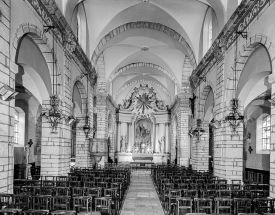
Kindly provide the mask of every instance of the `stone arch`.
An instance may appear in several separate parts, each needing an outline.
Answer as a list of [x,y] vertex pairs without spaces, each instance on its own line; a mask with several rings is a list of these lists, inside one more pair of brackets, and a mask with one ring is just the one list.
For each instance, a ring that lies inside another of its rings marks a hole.
[[82,103],[82,107],[81,112],[82,112],[82,116],[86,116],[85,115],[87,111],[86,108],[87,96],[86,89],[83,83],[82,84],[82,80],[78,75],[72,83],[73,83],[72,87],[73,86],[71,90],[71,101],[73,101],[73,89],[75,85],[78,89],[80,94]]
[[[204,118],[205,120],[206,115],[209,110],[205,110],[205,104],[206,106],[208,96],[211,91],[212,91],[214,96],[213,107],[215,106],[215,96],[214,89],[211,82],[207,81],[205,84],[205,88],[204,86],[203,90],[200,95],[199,108],[199,112],[198,114],[199,118],[203,119]],[[210,120],[207,121],[210,122],[211,118]]]
[[132,63],[124,66],[115,71],[112,72],[107,81],[107,86],[109,85],[112,80],[113,80],[119,75],[125,71],[132,68],[140,67],[144,67],[153,68],[162,72],[166,75],[170,77],[173,82],[174,82],[176,86],[178,86],[178,82],[175,76],[162,67],[158,65],[151,63],[139,62],[135,62],[137,63]]
[[146,29],[155,30],[163,33],[171,37],[172,37],[182,45],[186,50],[190,59],[191,64],[193,68],[194,69],[197,65],[195,56],[190,46],[184,38],[184,37],[179,34],[179,33],[167,26],[163,25],[159,23],[149,22],[143,21],[140,21],[136,22],[132,22],[121,25],[111,31],[101,39],[96,47],[91,59],[93,65],[95,65],[97,61],[97,59],[100,55],[102,51],[102,48],[106,43],[117,35],[131,29]]
[[[237,61],[237,69],[236,67],[237,73],[237,81],[238,83],[241,74],[245,66],[247,61],[251,55],[254,50],[260,45],[261,45],[265,47],[269,55],[271,63],[271,72],[273,67],[274,69],[275,67],[275,50],[271,40],[265,35],[261,34],[257,34],[247,39],[247,43],[243,45],[241,50],[238,52]],[[234,93],[233,88],[234,90],[233,81],[233,76],[234,72],[233,69],[231,69],[231,70],[227,78],[227,80],[225,92],[225,101],[228,101],[235,96],[232,94]],[[274,82],[275,80],[275,74],[272,73],[269,77],[269,82]],[[234,67],[234,61],[231,67],[231,68],[235,68]]]
[[[36,26],[32,24],[28,23],[24,23],[20,25],[19,25],[11,41],[12,45],[11,48],[11,60],[16,63],[16,58],[21,39],[26,35],[27,35],[33,40],[40,50],[45,59],[48,66],[49,72],[50,72],[51,80],[53,80],[53,69],[52,62],[53,64],[52,53],[52,47],[49,42],[49,40],[45,35],[42,30],[41,30]],[[57,82],[55,86],[57,90],[57,94],[61,94],[61,88],[62,84],[60,68],[59,69],[58,63],[56,63],[55,65],[55,69]],[[54,61],[57,62],[57,58],[56,54],[54,52]]]

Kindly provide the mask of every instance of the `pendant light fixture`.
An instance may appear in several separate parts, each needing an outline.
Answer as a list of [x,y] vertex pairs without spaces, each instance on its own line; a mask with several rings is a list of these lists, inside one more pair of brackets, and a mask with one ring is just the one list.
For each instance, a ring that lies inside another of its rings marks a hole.
[[89,86],[89,82],[88,75],[89,74],[85,75],[87,79],[87,92],[86,96],[87,94],[86,105],[86,110],[85,123],[82,128],[85,134],[87,140],[88,138],[89,140],[89,135],[92,129],[91,128],[90,124],[89,109],[88,111],[89,105],[88,106],[89,102],[89,90],[88,92]]
[[[226,116],[224,121],[228,123],[231,128],[232,132],[232,135],[230,136],[234,136],[238,135],[238,133],[237,128],[238,128],[240,124],[244,122],[244,117],[239,111],[239,100],[236,96],[237,86],[237,64],[238,44],[238,38],[237,38],[236,38],[235,49],[234,63],[233,74],[233,97],[230,102],[230,113]],[[239,33],[243,38],[247,38],[247,33],[245,32],[236,32],[236,36],[237,37]]]
[[[57,133],[57,128],[58,126],[65,117],[64,116],[61,109],[60,108],[60,100],[57,94],[57,75],[55,69],[55,65],[56,63],[54,55],[55,53],[54,33],[52,31],[52,35],[53,41],[52,39],[53,44],[52,53],[52,93],[50,96],[50,104],[46,106],[48,106],[48,108],[44,108],[42,111],[42,117],[44,117],[51,126],[52,130],[51,133]],[[52,30],[56,27],[54,26],[44,26],[44,33],[45,33],[52,29]]]
[[[202,126],[202,121],[199,117],[196,121],[196,127],[192,130],[192,134],[198,138],[198,140],[199,140],[201,136],[202,136],[205,131],[201,126]],[[200,102],[200,84],[199,82],[198,97],[198,102]],[[199,77],[198,78],[200,79],[204,81],[206,80]]]

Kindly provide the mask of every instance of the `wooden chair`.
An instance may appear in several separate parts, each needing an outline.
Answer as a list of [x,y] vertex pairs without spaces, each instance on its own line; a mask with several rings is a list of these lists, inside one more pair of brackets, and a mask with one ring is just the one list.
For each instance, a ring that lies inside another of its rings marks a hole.
[[230,186],[230,190],[241,190],[242,187],[241,184],[231,184]]
[[56,181],[54,180],[46,180],[42,181],[42,186],[45,187],[55,187],[56,185]]
[[73,210],[74,210],[78,213],[80,211],[91,211],[92,209],[91,201],[91,197],[89,196],[76,196],[74,197],[73,198]]
[[69,178],[68,176],[56,176],[56,181],[66,181],[67,182]]
[[14,203],[13,207],[16,208],[23,209],[21,210],[26,210],[30,208],[31,208],[31,197],[26,195],[18,194],[20,195],[14,195]]
[[216,191],[217,190],[212,189],[210,190],[203,190],[201,193],[203,198],[215,198],[217,196]]
[[233,212],[233,199],[227,198],[216,198],[214,199],[215,203],[215,213],[218,214],[232,214]]
[[209,198],[194,198],[195,210],[197,213],[201,213],[204,212],[208,214],[212,214],[213,212],[213,199]]
[[167,212],[169,213],[167,214],[174,213],[172,212],[176,213],[176,209],[177,203],[176,199],[179,198],[181,198],[181,190],[169,190],[169,193],[167,197],[168,200],[166,204],[165,203],[166,208],[165,206]]
[[55,196],[70,196],[70,188],[66,187],[56,187],[54,188]]
[[52,204],[52,197],[47,195],[42,195],[38,196],[32,196],[32,209],[43,210],[51,210]]
[[231,190],[217,190],[216,193],[217,193],[217,197],[222,198],[231,198]]
[[42,181],[56,181],[56,176],[41,176]]
[[182,213],[192,213],[193,211],[193,199],[189,197],[181,197],[176,199],[177,203],[177,208],[176,206],[177,210],[176,215],[180,215]]
[[0,209],[8,208],[12,208],[13,206],[13,205],[14,199],[13,201],[14,196],[13,194],[1,193],[0,194]]
[[68,187],[69,185],[68,186],[68,181],[64,180],[65,181],[61,180],[60,181],[56,181],[56,187]]
[[274,203],[275,199],[265,198],[257,198],[253,200],[254,204],[254,212],[257,213],[261,214],[266,213],[273,213],[275,212],[274,209]]
[[55,196],[54,198],[53,196],[53,201],[52,210],[70,210],[71,197],[67,196]]
[[81,187],[82,182],[80,181],[68,181],[69,187]]
[[72,187],[71,189],[71,193],[72,197],[77,196],[85,196],[86,194],[86,192],[87,188],[81,187]]
[[229,190],[230,189],[230,185],[228,184],[217,184],[216,187],[216,189],[221,190]]
[[251,213],[251,206],[252,200],[248,198],[235,198],[233,199],[234,205],[234,214],[237,215],[239,213]]
[[120,202],[118,190],[117,188],[106,188],[108,189],[104,189],[104,196],[107,197],[112,197],[111,211],[113,215],[114,214],[120,209]]
[[90,182],[85,182],[84,181],[83,186],[87,188],[91,188],[96,187],[96,186],[95,182],[92,182],[88,181]]
[[188,191],[184,192],[184,196],[182,197],[189,197],[194,198],[198,197],[198,191],[196,190],[186,190]]
[[109,214],[111,213],[111,197],[99,197],[95,198],[95,211],[100,211],[101,213],[105,211],[106,212]]

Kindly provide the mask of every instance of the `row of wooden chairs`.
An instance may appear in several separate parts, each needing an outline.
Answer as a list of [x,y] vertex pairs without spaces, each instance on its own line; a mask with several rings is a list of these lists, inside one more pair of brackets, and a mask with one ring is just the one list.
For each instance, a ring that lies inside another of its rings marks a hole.
[[112,196],[99,197],[85,196],[77,196],[72,198],[68,196],[56,196],[54,197],[45,195],[43,196],[34,196],[18,195],[4,194],[0,194],[0,200],[1,208],[18,208],[22,210],[22,211],[26,210],[45,211],[50,211],[48,212],[59,210],[68,211],[72,210],[77,213],[83,211],[98,211],[103,209],[107,210],[108,214],[116,214],[118,209],[113,200]]
[[151,175],[157,190],[164,209],[167,214],[181,214],[182,210],[185,213],[201,212],[209,214],[213,213],[218,214],[237,214],[242,212],[246,213],[250,213],[254,212],[259,213],[274,213],[274,199],[267,198],[269,195],[269,184],[244,184],[242,185],[240,180],[232,180],[229,184],[227,180],[214,177],[211,172],[195,172],[189,169],[184,168],[172,167],[166,168],[168,167],[154,167],[151,171]]
[[196,198],[192,199],[192,198],[187,197],[185,198],[177,198],[174,200],[174,204],[172,204],[172,209],[174,213],[178,215],[184,213],[190,213],[197,212],[195,213],[218,214],[234,214],[236,215],[242,213],[255,213],[259,214],[270,213],[274,213],[274,203],[275,199],[254,199],[254,200],[243,198],[236,198],[232,199],[226,198]]

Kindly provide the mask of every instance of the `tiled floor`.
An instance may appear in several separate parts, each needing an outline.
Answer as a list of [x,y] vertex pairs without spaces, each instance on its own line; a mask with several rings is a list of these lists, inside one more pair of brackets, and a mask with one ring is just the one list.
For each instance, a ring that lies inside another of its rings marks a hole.
[[150,176],[150,171],[133,171],[132,174],[131,179],[131,183],[122,208],[120,215],[164,215],[164,213],[160,202],[154,186],[152,180]]

